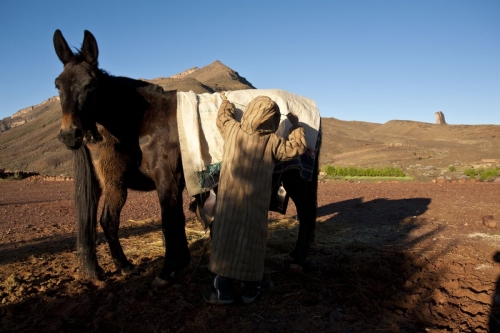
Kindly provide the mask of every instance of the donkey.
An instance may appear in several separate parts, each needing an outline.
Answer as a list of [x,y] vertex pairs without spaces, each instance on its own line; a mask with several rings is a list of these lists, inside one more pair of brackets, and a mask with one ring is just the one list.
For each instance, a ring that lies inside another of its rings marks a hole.
[[[103,199],[103,207],[99,221],[107,241],[116,269],[123,274],[132,274],[138,271],[124,254],[118,235],[121,211],[127,199],[127,189],[146,191],[156,190],[161,208],[161,223],[165,246],[164,266],[152,285],[159,286],[168,284],[177,272],[186,267],[191,262],[185,230],[182,193],[185,187],[177,122],[177,91],[164,91],[161,87],[138,80],[110,75],[98,67],[98,47],[95,37],[86,29],[81,49],[73,53],[60,30],[56,30],[53,39],[55,51],[64,68],[54,82],[59,93],[62,110],[62,123],[58,138],[67,148],[73,151],[75,186],[75,200],[77,215],[77,255],[82,274],[100,279],[104,273],[97,260],[95,242],[99,199]],[[296,169],[281,173],[283,185],[296,205],[300,223],[297,244],[291,255],[292,260],[301,265],[306,258],[310,243],[314,240],[314,231],[317,202],[317,171],[311,182],[303,181]]]

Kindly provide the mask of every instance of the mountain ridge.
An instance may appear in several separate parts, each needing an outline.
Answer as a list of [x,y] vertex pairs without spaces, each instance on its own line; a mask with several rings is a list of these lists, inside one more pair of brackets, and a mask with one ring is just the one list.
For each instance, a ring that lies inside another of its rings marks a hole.
[[[391,166],[400,168],[410,175],[420,168],[426,172],[416,173],[418,179],[426,179],[440,175],[452,166],[462,170],[468,167],[492,166],[500,165],[500,125],[457,125],[435,124],[403,120],[392,120],[383,124],[358,121],[345,121],[334,118],[322,118],[322,149],[319,159],[320,165],[328,164],[340,166],[376,167]],[[56,138],[59,131],[61,119],[61,108],[58,96],[54,96],[37,105],[20,110],[12,116],[0,120],[0,125],[7,123],[7,127],[15,121],[21,124],[0,133],[0,168],[14,171],[35,172],[45,175],[72,175],[72,154]],[[217,60],[203,68],[193,67],[167,78],[163,77],[141,80],[160,85],[164,90],[193,91],[197,93],[212,93],[216,91],[250,89],[256,88],[237,72]]]

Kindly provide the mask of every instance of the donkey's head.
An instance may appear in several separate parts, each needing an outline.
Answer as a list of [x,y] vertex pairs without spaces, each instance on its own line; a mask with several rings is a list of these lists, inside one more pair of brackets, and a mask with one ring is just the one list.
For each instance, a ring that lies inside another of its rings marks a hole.
[[89,31],[85,30],[84,35],[83,43],[80,51],[73,53],[63,36],[60,30],[56,30],[53,39],[55,50],[58,57],[64,66],[62,73],[55,79],[55,85],[59,93],[62,110],[62,123],[58,139],[70,149],[78,149],[82,144],[84,137],[93,137],[98,136],[97,132],[95,116],[98,108],[98,98],[97,93],[99,85],[99,77],[103,74],[98,68],[98,47],[95,38]]

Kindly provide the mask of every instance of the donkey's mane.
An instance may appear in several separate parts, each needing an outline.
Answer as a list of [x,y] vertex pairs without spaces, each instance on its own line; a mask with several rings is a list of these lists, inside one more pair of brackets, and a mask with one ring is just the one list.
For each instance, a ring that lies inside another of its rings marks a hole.
[[[86,60],[83,54],[81,49],[76,49],[75,47],[75,51],[73,56],[69,62],[75,64],[82,62],[85,62]],[[96,67],[98,67],[98,62],[96,59]],[[101,68],[100,70],[102,71]],[[105,72],[104,70],[103,72]]]

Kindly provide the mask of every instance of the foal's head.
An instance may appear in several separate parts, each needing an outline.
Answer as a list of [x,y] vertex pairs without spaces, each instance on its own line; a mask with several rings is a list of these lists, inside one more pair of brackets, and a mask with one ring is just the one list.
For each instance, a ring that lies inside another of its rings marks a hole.
[[98,109],[98,97],[97,92],[99,84],[99,78],[103,73],[98,67],[98,46],[95,38],[89,31],[85,30],[83,43],[80,51],[73,53],[63,36],[60,30],[56,30],[53,39],[55,50],[58,57],[64,66],[62,73],[55,79],[55,85],[59,92],[62,110],[62,124],[58,139],[70,149],[78,149],[82,144],[84,137],[96,139],[98,136],[95,119],[95,115]]

